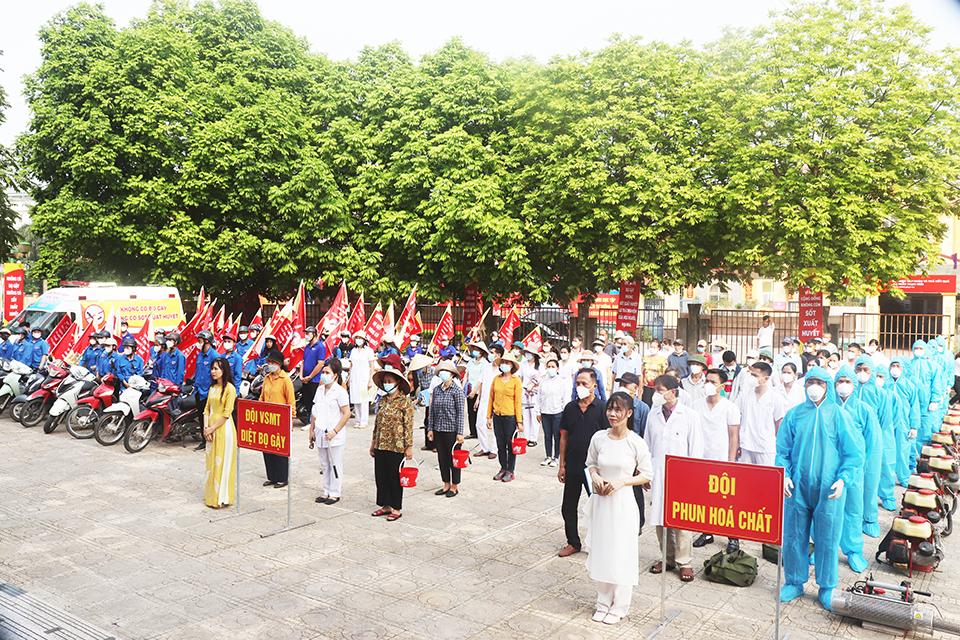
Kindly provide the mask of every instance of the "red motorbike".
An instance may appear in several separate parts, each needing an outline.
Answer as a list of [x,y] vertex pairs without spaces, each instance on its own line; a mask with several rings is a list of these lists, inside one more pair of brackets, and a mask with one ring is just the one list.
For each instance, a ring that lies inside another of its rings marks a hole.
[[113,374],[106,374],[102,379],[100,384],[88,392],[82,393],[75,406],[68,414],[66,420],[66,429],[74,437],[80,439],[88,439],[94,436],[95,428],[103,409],[109,407],[113,404],[116,391],[119,382],[117,376]]
[[56,398],[58,387],[69,374],[69,369],[59,364],[49,364],[46,377],[37,390],[33,392],[25,402],[20,412],[20,421],[23,427],[34,427],[41,423]]
[[163,441],[179,440],[183,441],[190,436],[199,442],[202,433],[201,418],[197,408],[192,386],[181,387],[166,379],[157,379],[157,390],[144,402],[144,409],[136,416],[124,435],[124,446],[128,452],[135,453],[143,450],[158,433]]

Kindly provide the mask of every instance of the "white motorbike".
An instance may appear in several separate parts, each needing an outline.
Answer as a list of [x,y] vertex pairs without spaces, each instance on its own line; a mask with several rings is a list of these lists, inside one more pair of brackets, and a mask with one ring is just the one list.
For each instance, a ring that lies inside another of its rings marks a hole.
[[127,381],[128,386],[120,394],[119,401],[104,409],[102,417],[98,421],[95,429],[94,436],[101,445],[110,446],[122,440],[135,415],[141,413],[144,394],[149,392],[150,384],[143,376],[133,375]]
[[76,406],[81,393],[88,391],[96,387],[95,374],[80,365],[73,365],[69,369],[70,373],[60,384],[57,390],[58,395],[50,409],[43,428],[45,433],[52,433],[66,414]]

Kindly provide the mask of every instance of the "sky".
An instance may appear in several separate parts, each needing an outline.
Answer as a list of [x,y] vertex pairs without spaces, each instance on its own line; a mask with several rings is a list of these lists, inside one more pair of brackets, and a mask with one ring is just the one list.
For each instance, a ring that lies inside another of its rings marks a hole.
[[[766,21],[771,11],[783,9],[788,0],[476,0],[258,0],[264,15],[289,27],[309,42],[312,49],[335,59],[354,58],[364,46],[398,41],[415,57],[434,50],[452,37],[461,36],[465,42],[498,60],[529,55],[544,62],[554,56],[601,48],[613,34],[674,42],[687,40],[699,45],[717,38],[725,27],[753,27]],[[28,126],[29,112],[22,96],[22,77],[38,68],[41,56],[36,34],[45,21],[76,2],[65,0],[32,0],[17,3],[8,0],[0,26],[0,84],[5,88],[10,106],[0,130],[0,144],[8,145]],[[960,46],[960,0],[899,0],[909,5],[921,20],[935,29],[931,38],[933,46]],[[144,15],[152,0],[100,0],[117,25],[126,26],[131,19]]]

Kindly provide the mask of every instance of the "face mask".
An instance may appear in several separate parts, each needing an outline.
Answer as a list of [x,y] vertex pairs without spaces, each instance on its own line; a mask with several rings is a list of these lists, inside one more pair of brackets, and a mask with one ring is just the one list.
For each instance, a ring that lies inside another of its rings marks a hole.
[[498,342],[498,337],[496,334],[492,334],[491,337],[491,342]]
[[879,388],[883,388],[885,382],[884,378],[878,376],[875,380],[876,386]]
[[504,363],[499,366],[499,370],[503,373],[510,373],[512,369],[512,365],[505,363]]
[[598,354],[603,350],[603,347],[599,345],[595,345],[593,351]]
[[701,346],[697,346],[697,353],[704,353],[705,351],[705,347]]
[[692,374],[699,374],[703,372],[703,367],[697,364],[693,364],[689,366]]
[[258,332],[254,331],[252,331],[249,333],[249,337],[252,339],[256,339],[257,335],[258,337]]
[[131,348],[125,348],[124,350],[124,354],[127,356],[132,356],[133,354],[133,349]]
[[121,332],[127,332],[128,330],[128,326],[126,325],[121,325]]
[[570,354],[568,353],[561,353],[560,355],[560,359],[563,361],[568,361],[570,356]]
[[574,349],[578,349],[581,347],[581,343],[577,341],[573,341],[575,342],[572,342],[572,348]]
[[890,373],[892,377],[896,380],[900,377],[902,373],[902,369],[899,367],[891,367],[890,369]]
[[581,368],[593,368],[593,364],[592,361],[587,360],[589,361],[580,361],[579,364]]
[[655,392],[652,397],[652,407],[656,408],[661,406],[665,403],[663,394],[660,392]]
[[332,373],[325,373],[321,375],[321,383],[324,385],[330,385],[334,380],[336,376]]
[[473,350],[471,353],[472,357],[476,359],[480,358],[482,353],[476,350]]
[[557,368],[551,367],[546,370],[547,376],[551,378],[553,378],[557,376],[559,372]]
[[781,373],[781,380],[785,383],[793,383],[796,379],[796,374],[788,372]]
[[40,339],[42,334],[38,333],[33,333],[32,336],[34,340],[38,340]]
[[13,343],[17,343],[19,340],[19,336],[17,335],[11,335],[9,339],[10,342]]
[[919,357],[923,357],[925,352],[924,349],[915,349],[914,352],[915,356]]
[[838,395],[842,398],[847,398],[852,394],[853,390],[853,382],[841,382],[836,385],[836,390]]
[[755,362],[756,364],[757,359],[748,357],[746,361],[747,365],[748,366],[752,366]]
[[280,370],[280,366],[276,364],[268,364],[266,368],[267,372],[270,373],[275,373],[279,371]]
[[578,385],[576,391],[578,399],[582,400],[587,398],[592,395],[592,391],[586,387]]
[[445,383],[449,381],[452,377],[452,373],[448,371],[442,371],[438,373],[438,376],[441,381]]
[[113,351],[113,347],[111,346],[106,346],[105,348],[105,352],[108,354],[112,353]]
[[384,383],[383,388],[386,393],[392,393],[397,387],[397,383],[391,383]]
[[552,352],[552,348],[549,344],[545,344],[544,346],[543,344],[543,350],[545,353],[549,353]]
[[497,357],[496,354],[490,354],[487,356],[487,360],[492,363],[493,362],[495,361]]
[[356,346],[361,348],[364,346],[365,342],[363,339],[358,339],[356,342]]
[[174,341],[170,340],[169,340],[165,342],[166,346],[168,349],[172,349],[174,345]]
[[824,386],[817,384],[812,384],[806,388],[807,397],[812,401],[816,403],[823,399],[826,393],[826,390]]
[[839,368],[839,362],[833,361],[829,361],[827,365],[829,369],[834,370],[840,369]]
[[244,341],[247,339],[247,334],[241,333],[239,335],[239,340]]
[[440,344],[445,347],[449,345],[449,341],[445,340],[442,340]]
[[866,348],[866,352],[871,355],[875,353],[876,351],[876,347],[869,344]]
[[861,384],[865,384],[870,381],[871,374],[866,371],[861,371],[856,374],[857,379]]
[[851,350],[846,353],[846,357],[848,361],[852,361],[855,360],[856,356]]
[[706,383],[704,386],[704,392],[706,396],[711,397],[717,395],[717,386],[712,383]]
[[97,340],[91,340],[90,342],[90,346],[92,347],[96,347],[98,344]]
[[535,359],[534,358],[533,354],[527,353],[524,355],[526,361],[531,362]]
[[234,343],[229,341],[225,341],[223,344],[225,351],[230,352],[231,350],[232,352],[235,347]]

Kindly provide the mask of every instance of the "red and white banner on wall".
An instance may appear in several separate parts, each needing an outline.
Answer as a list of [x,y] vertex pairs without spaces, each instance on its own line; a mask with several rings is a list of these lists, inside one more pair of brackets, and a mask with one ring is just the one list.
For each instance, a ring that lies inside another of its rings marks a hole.
[[462,325],[465,332],[474,327],[479,323],[483,309],[483,300],[479,288],[476,284],[472,284],[465,287],[463,320]]
[[639,282],[633,281],[621,281],[620,286],[619,297],[617,310],[616,329],[628,332],[632,332],[637,328],[640,298],[640,287]]
[[19,263],[5,263],[3,266],[3,296],[4,320],[9,321],[13,319],[23,310],[24,304],[24,265]]
[[895,287],[906,293],[925,293],[955,295],[957,292],[957,278],[956,274],[930,274],[928,275],[913,275],[907,276],[895,282],[891,283],[891,288]]
[[822,293],[813,291],[806,287],[800,287],[798,291],[799,306],[798,337],[800,341],[805,343],[814,338],[823,337],[823,298]]

